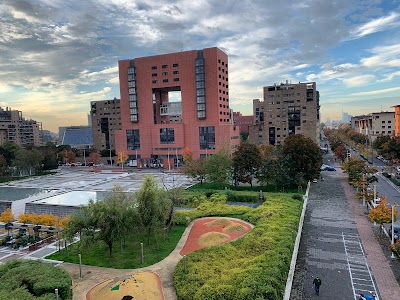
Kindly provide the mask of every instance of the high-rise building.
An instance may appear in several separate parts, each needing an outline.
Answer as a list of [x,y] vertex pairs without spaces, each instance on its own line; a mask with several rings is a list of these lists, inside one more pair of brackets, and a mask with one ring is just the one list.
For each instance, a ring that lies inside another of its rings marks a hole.
[[264,97],[263,101],[256,99],[253,100],[254,125],[250,126],[250,132],[249,137],[250,141],[258,145],[265,144],[278,145],[283,143],[285,138],[292,134],[302,134],[312,140],[319,145],[320,137],[320,116],[319,93],[316,89],[316,83],[314,82],[292,84],[286,81],[286,83],[276,84],[264,87]]
[[15,143],[22,147],[32,146],[42,146],[42,123],[31,119],[26,119],[22,116],[22,112],[17,110],[11,110],[8,106],[5,110],[0,107],[0,145],[3,145],[5,142],[10,141]]
[[181,150],[185,147],[189,147],[193,154],[193,158],[197,158],[215,153],[219,147],[224,146],[233,148],[239,144],[239,131],[233,124],[232,112],[229,106],[229,85],[228,56],[218,48],[208,48],[201,50],[195,50],[119,61],[119,71],[121,102],[121,117],[122,129],[115,132],[116,151],[128,153],[130,159],[141,159],[144,164],[157,160],[168,161],[170,166],[173,159],[177,165],[181,160]]
[[113,100],[93,101],[91,103],[91,107],[90,118],[92,126],[93,146],[95,148],[98,150],[110,149],[115,151],[115,145],[114,132],[121,129],[121,118],[120,99],[114,98]]

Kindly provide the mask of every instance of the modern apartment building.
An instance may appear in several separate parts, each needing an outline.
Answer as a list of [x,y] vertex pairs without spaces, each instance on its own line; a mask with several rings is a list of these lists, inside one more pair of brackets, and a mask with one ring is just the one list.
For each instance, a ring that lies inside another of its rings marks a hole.
[[5,111],[1,106],[0,109],[0,145],[2,145],[8,141],[13,142],[24,148],[31,145],[36,146],[42,146],[42,123],[31,119],[26,119],[22,116],[22,112],[17,110],[11,110],[11,108],[6,107]]
[[286,81],[286,83],[276,84],[264,87],[264,97],[263,101],[256,99],[253,100],[254,125],[250,126],[249,140],[258,145],[264,144],[279,145],[283,144],[285,138],[292,134],[301,134],[310,138],[319,145],[320,139],[320,116],[319,93],[316,89],[316,83],[314,82],[292,84]]
[[91,103],[91,109],[90,114],[91,118],[93,142],[93,147],[98,150],[102,150],[107,149],[115,150],[115,141],[114,134],[116,130],[121,130],[121,118],[120,99],[114,98],[113,100],[93,101]]
[[372,143],[378,136],[384,135],[395,136],[395,112],[378,112],[366,115],[356,116],[351,118],[351,128],[357,132],[366,135]]
[[123,151],[128,154],[130,159],[140,159],[142,163],[152,163],[157,160],[169,165],[178,164],[181,160],[181,150],[186,146],[190,148],[194,159],[214,153],[222,146],[234,148],[240,143],[239,131],[233,124],[232,112],[229,106],[229,87],[228,56],[218,48],[207,48],[202,50],[195,50],[119,61],[119,71],[121,102],[121,117],[122,129],[115,132],[116,149],[117,153]]

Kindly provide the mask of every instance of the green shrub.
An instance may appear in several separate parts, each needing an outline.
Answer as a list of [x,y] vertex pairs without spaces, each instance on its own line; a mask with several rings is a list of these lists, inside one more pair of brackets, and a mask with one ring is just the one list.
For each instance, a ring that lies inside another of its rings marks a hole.
[[236,186],[224,184],[214,183],[198,183],[187,189],[193,191],[199,191],[212,190],[215,192],[219,192],[223,190],[227,189],[235,191],[249,191],[258,192],[261,190],[264,192],[279,192],[296,193],[298,189],[297,185],[295,186],[283,186],[285,187],[279,186],[278,187],[273,185],[269,186]]
[[395,185],[400,186],[400,182],[397,178],[393,177],[390,177],[390,181],[392,181]]
[[291,197],[295,200],[303,201],[301,200],[303,200],[303,196],[299,194],[295,194]]
[[216,247],[202,249],[187,255],[187,272],[183,273],[183,262],[181,261],[177,266],[174,273],[174,284],[177,294],[177,298],[183,300],[196,299],[237,299],[241,300],[262,299],[282,299],[291,259],[292,251],[297,232],[298,224],[302,206],[302,202],[294,199],[294,194],[276,194],[270,193],[266,202],[256,209],[204,202],[197,209],[190,211],[177,211],[174,218],[174,222],[184,221],[186,216],[192,220],[199,217],[212,216],[235,216],[256,226],[251,232],[236,241]]
[[237,191],[233,191],[229,190],[227,191],[226,192],[227,196],[227,200],[230,202],[240,202],[255,203],[259,202],[259,193],[255,192],[249,192],[243,191],[245,192]]
[[[0,266],[0,299],[20,299],[25,300],[42,299],[40,300],[54,299],[55,295],[54,294],[55,289],[58,287],[60,299],[72,299],[72,289],[71,291],[72,282],[71,278],[65,270],[55,266],[37,261],[25,260],[11,260]],[[7,297],[2,298],[2,295],[7,295]]]

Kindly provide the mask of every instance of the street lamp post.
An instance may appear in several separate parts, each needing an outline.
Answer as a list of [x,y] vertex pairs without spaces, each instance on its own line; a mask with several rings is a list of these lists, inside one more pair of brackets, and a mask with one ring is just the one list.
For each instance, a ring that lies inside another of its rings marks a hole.
[[[393,203],[391,206],[392,211],[392,215],[391,232],[391,244],[393,247],[394,243],[394,209],[395,205]],[[391,252],[391,258],[395,258],[393,250]]]
[[111,166],[113,166],[112,157],[112,151],[110,147],[109,152],[110,158],[110,162]]

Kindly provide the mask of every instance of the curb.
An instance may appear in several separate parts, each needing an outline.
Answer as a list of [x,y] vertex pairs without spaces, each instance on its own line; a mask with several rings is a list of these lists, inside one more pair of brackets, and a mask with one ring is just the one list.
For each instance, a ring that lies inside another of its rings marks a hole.
[[307,189],[305,194],[303,197],[304,200],[302,212],[300,217],[298,229],[294,247],[289,271],[285,289],[285,293],[283,299],[286,300],[290,300],[290,297],[293,281],[295,269],[300,243],[303,226],[308,199],[308,196],[310,188],[310,182],[308,182]]

